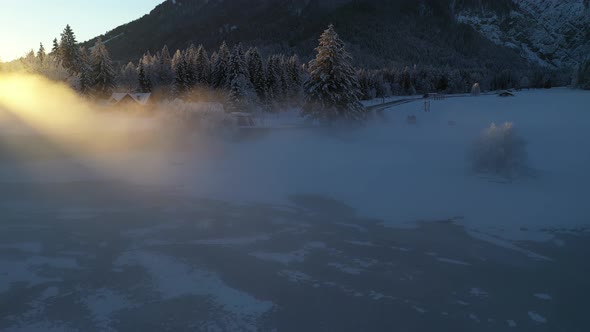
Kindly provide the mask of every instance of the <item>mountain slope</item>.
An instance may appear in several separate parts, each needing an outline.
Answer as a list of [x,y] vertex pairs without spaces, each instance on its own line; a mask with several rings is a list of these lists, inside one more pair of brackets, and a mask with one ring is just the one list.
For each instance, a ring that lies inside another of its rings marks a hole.
[[300,53],[305,60],[312,56],[319,35],[329,23],[333,23],[353,54],[358,64],[371,67],[376,67],[388,64],[401,65],[423,64],[473,68],[484,67],[488,69],[526,66],[525,61],[513,50],[503,45],[497,45],[482,36],[469,26],[455,20],[456,9],[485,10],[501,13],[510,12],[514,6],[511,0],[270,0],[169,0],[158,6],[147,15],[133,22],[116,28],[102,37],[114,58],[121,61],[136,60],[147,50],[154,52],[166,44],[172,49],[187,47],[190,43],[201,44],[213,51],[224,39],[230,44],[239,42],[260,47],[265,52]]
[[590,0],[514,0],[515,7],[511,8],[509,12],[500,13],[487,10],[475,11],[469,8],[462,8],[457,14],[458,20],[470,25],[496,44],[513,48],[530,61],[549,67],[574,67],[586,58],[590,52]]

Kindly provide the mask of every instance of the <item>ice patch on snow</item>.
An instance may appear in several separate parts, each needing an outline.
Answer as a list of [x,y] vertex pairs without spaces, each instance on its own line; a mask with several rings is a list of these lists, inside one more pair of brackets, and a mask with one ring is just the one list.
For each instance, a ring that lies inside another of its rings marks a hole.
[[313,280],[314,279],[310,276],[300,271],[286,270],[282,270],[278,272],[279,275],[285,277],[291,282],[298,283],[305,282],[309,282]]
[[539,314],[533,311],[529,311],[528,314],[531,320],[536,321],[534,322],[545,324],[547,321],[547,319]]
[[42,276],[39,274],[44,268],[67,269],[76,269],[80,268],[75,259],[64,257],[50,257],[34,256],[24,260],[15,261],[5,260],[0,261],[0,294],[10,289],[12,283],[19,282],[23,282],[31,286],[40,284],[51,281],[60,281],[56,278],[50,278]]
[[340,263],[328,263],[327,265],[335,268],[342,272],[355,275],[359,275],[363,270],[362,269],[350,266]]
[[250,253],[250,255],[263,260],[271,261],[287,265],[291,263],[300,263],[304,261],[306,256],[314,249],[326,249],[325,243],[319,242],[310,242],[305,244],[303,248],[290,252],[286,253],[272,252],[254,252]]
[[471,288],[470,293],[472,296],[479,297],[487,297],[489,293],[479,288]]
[[262,241],[266,241],[270,240],[271,236],[269,235],[258,235],[254,236],[245,237],[229,238],[207,239],[199,240],[195,240],[190,242],[191,244],[200,245],[217,245],[221,246],[242,245],[247,245]]
[[471,264],[466,262],[454,259],[444,258],[437,258],[438,261],[445,263],[457,265],[470,266]]
[[92,315],[98,327],[101,331],[117,331],[112,326],[112,315],[118,311],[132,307],[129,301],[122,295],[113,290],[107,289],[100,289],[81,300]]
[[29,242],[24,242],[26,243],[4,244],[0,245],[0,249],[12,249],[21,251],[27,253],[33,253],[37,254],[43,251],[43,246],[41,243]]
[[525,255],[529,257],[537,260],[552,261],[552,259],[548,257],[544,256],[523,248],[519,247],[508,240],[503,239],[492,235],[482,233],[478,231],[468,230],[468,234],[473,237],[480,240],[485,241],[504,248],[513,250]]
[[174,258],[158,254],[138,251],[139,252],[128,252],[117,258],[115,265],[119,266],[138,265],[146,269],[155,287],[163,299],[171,299],[189,295],[194,295],[210,297],[224,311],[232,315],[227,320],[232,325],[226,329],[235,329],[239,326],[241,330],[256,331],[256,320],[262,315],[274,308],[273,302],[258,299],[246,293],[228,286],[215,272],[194,268],[179,262]]

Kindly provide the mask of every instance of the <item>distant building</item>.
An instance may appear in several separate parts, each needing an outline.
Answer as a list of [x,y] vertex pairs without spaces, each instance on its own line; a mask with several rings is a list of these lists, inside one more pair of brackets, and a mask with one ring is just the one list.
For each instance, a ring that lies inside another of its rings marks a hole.
[[146,106],[150,101],[151,97],[151,93],[113,93],[109,100],[108,100],[107,104],[112,106],[116,105],[135,106]]

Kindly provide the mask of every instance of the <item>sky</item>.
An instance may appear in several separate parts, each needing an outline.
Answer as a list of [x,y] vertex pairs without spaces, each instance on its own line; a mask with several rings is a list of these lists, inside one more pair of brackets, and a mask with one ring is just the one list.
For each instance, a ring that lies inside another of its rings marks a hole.
[[51,48],[52,40],[59,37],[67,23],[72,27],[79,42],[85,41],[102,34],[118,26],[138,18],[150,12],[153,8],[165,0],[0,0],[0,61],[11,61],[24,55],[31,49],[37,50],[41,41],[47,50]]

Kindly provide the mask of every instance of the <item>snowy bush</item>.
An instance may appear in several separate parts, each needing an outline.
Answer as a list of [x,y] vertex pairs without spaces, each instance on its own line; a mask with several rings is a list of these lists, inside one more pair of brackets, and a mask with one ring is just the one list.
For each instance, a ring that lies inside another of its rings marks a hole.
[[512,123],[507,122],[502,125],[498,126],[494,123],[484,130],[474,144],[472,152],[472,161],[474,170],[479,173],[491,174],[511,178],[521,175],[527,168],[526,164],[527,160],[526,145],[526,141],[517,134]]
[[476,83],[472,86],[471,93],[474,96],[479,96],[481,93],[481,91],[479,83]]

